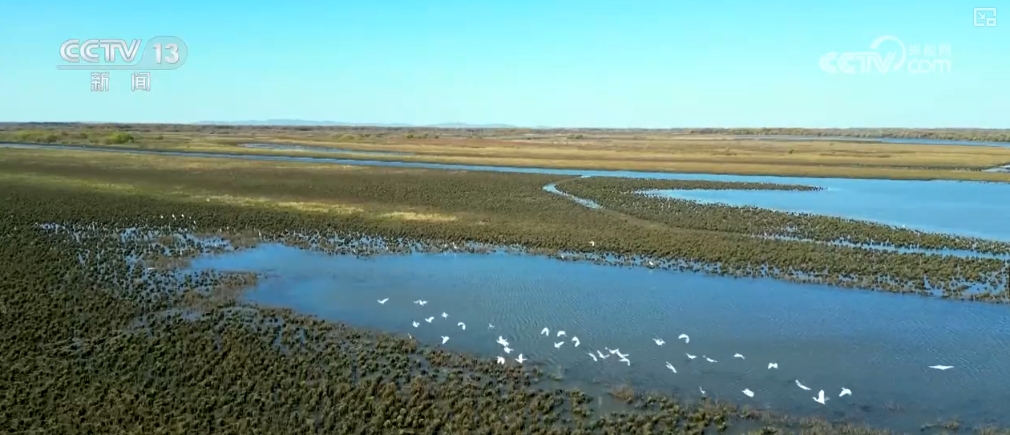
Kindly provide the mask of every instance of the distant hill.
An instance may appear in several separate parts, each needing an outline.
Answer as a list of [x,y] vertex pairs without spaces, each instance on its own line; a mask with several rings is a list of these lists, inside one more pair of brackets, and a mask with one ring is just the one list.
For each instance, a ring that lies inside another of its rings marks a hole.
[[477,129],[500,128],[520,128],[516,126],[504,124],[477,124],[455,123],[442,123],[430,125],[419,125],[399,123],[356,123],[332,121],[318,121],[294,119],[269,119],[267,120],[229,121],[201,121],[194,124],[200,125],[238,125],[261,126],[349,126],[376,127],[390,127],[407,128],[411,127],[426,128],[470,128]]

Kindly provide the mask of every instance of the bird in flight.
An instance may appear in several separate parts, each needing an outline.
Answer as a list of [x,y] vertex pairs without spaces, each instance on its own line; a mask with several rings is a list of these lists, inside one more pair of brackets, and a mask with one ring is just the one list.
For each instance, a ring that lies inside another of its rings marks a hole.
[[442,336],[442,344],[445,344],[449,339],[450,338],[446,336]]
[[630,359],[629,361],[626,357],[627,356],[622,356],[619,360],[619,361],[624,362],[629,366],[631,365]]
[[597,356],[591,352],[586,353],[595,361],[598,361]]
[[934,366],[929,366],[929,368],[939,370],[947,370],[953,368],[953,366],[941,365],[932,365]]
[[750,390],[749,389],[745,389],[741,391],[746,395],[749,397],[754,397],[754,393]]
[[825,395],[824,390],[820,390],[818,396],[813,398],[815,402],[817,402],[823,405],[825,405],[828,399]]
[[601,352],[598,350],[597,349],[597,354],[601,359],[605,359],[609,357],[609,355],[605,355]]
[[703,355],[703,358],[707,359],[705,360],[711,363],[715,363],[718,361]]
[[800,388],[807,391],[811,390],[811,389],[803,384],[798,380],[795,380],[795,384]]
[[680,334],[678,337],[678,339],[683,339],[687,345],[688,342],[689,343],[690,338],[689,337],[687,334]]
[[380,304],[383,304],[387,302],[389,299],[390,298],[387,298],[376,301]]
[[504,365],[505,363],[505,358],[500,356],[498,356],[497,359],[497,363],[501,365]]
[[734,356],[734,358],[746,359],[745,358],[742,354],[739,353],[736,353]]
[[549,329],[545,327],[545,328],[542,329],[541,334],[546,336],[549,335]]
[[768,365],[768,369],[778,369],[778,364],[773,362],[770,362]]
[[579,341],[578,337],[573,337],[571,340],[574,344],[575,347],[578,347],[580,345],[580,341]]
[[696,358],[696,355],[692,355],[688,353],[685,353],[688,358],[693,360],[694,359]]
[[843,387],[842,387],[839,397],[844,397],[842,396],[850,395],[850,397],[852,393],[850,389]]
[[412,322],[413,327],[417,328],[419,326],[419,322],[415,321]]
[[432,317],[427,317],[429,318],[424,319],[427,323],[431,323],[434,319],[433,315]]
[[466,326],[464,322],[459,322],[458,325],[459,326],[464,330],[466,329]]
[[665,341],[659,338],[654,338],[653,340],[657,345],[662,346],[665,342]]
[[501,336],[499,336],[497,342],[499,344],[506,347],[510,344]]
[[441,314],[442,318],[446,318],[448,317],[447,313],[444,312]]
[[556,348],[560,348],[565,342],[563,341],[559,341],[561,342],[554,343],[554,347]]
[[524,358],[522,354],[520,354],[517,359],[515,360],[521,364],[528,359]]
[[677,372],[675,368],[670,362],[666,362],[666,367],[674,373],[678,373]]
[[506,354],[510,354],[513,349],[509,348],[508,346],[504,346],[503,349]]
[[566,335],[565,331],[561,330],[557,332],[557,337],[559,337],[566,336]]

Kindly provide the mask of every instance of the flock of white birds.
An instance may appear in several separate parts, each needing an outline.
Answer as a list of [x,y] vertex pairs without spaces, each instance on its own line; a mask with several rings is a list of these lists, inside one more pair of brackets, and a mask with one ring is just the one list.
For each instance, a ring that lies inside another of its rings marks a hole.
[[[598,362],[606,359],[613,355],[619,357],[618,361],[630,366],[631,362],[628,358],[629,354],[624,354],[618,349],[611,349],[604,347],[605,352],[598,350],[586,352],[592,360]],[[505,354],[510,354],[514,351],[509,346],[509,342],[500,334],[496,342],[501,345]],[[829,399],[824,390],[819,390],[818,395],[811,398],[816,402],[825,405]],[[934,365],[927,368],[944,371],[950,369],[954,366],[944,365]],[[848,388],[842,387],[838,397],[850,396],[853,392]],[[574,347],[579,347],[581,343],[578,337],[572,336],[569,340]],[[813,390],[796,379],[795,383],[798,388],[807,391]],[[666,360],[665,365],[675,375],[678,371],[672,363]],[[514,360],[520,364],[528,360],[520,352]],[[755,392],[745,388],[741,393],[751,398],[755,397]],[[554,338],[568,337],[565,330],[557,330]],[[677,338],[687,344],[691,341],[687,334],[681,334]],[[559,349],[566,344],[567,340],[553,342],[554,348]],[[718,361],[705,355],[700,355],[704,360],[711,364],[717,363]],[[777,362],[769,362],[767,366],[768,370],[779,369]],[[653,338],[654,343],[658,346],[663,346],[666,342],[661,338]],[[549,328],[544,327],[539,334],[550,337],[551,333]],[[423,300],[416,300],[412,303],[424,307],[428,302]],[[497,363],[503,365],[507,362],[505,357],[497,356]],[[690,360],[696,359],[697,355],[685,352],[686,357]],[[436,317],[432,316],[422,319],[427,323],[432,323]],[[451,339],[447,336],[441,336],[441,344],[445,344]],[[746,359],[743,354],[737,353],[732,357],[742,360]],[[390,298],[376,300],[380,305],[384,305]],[[466,331],[465,322],[458,322],[457,326]],[[414,320],[411,325],[415,328],[420,327],[420,322]],[[699,385],[699,390],[702,395],[706,395],[705,390]],[[449,314],[442,312],[441,317],[446,320]],[[494,329],[494,325],[489,323],[487,329]]]

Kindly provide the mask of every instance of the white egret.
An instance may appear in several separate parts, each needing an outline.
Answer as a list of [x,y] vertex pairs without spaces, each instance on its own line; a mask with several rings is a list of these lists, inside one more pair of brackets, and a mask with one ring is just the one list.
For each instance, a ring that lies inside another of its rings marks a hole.
[[705,390],[701,387],[699,385],[699,390],[702,395],[706,395],[706,394]]
[[665,342],[665,341],[659,338],[654,338],[653,340],[657,345],[662,346]]
[[521,364],[526,360],[521,353],[516,360],[518,362]]
[[666,362],[666,367],[672,371],[673,373],[677,373],[676,369],[675,368],[670,362]]
[[800,388],[807,391],[811,390],[810,388],[802,384],[799,380],[795,380],[795,384]]
[[497,340],[497,343],[503,346],[507,346],[506,347],[510,344],[501,336],[499,336]]
[[609,357],[609,355],[605,355],[601,352],[598,350],[597,349],[597,354],[601,359],[605,359]]
[[442,318],[446,318],[448,317],[447,313],[444,312],[441,314]]
[[490,323],[488,325],[488,329],[494,329],[494,325]]
[[513,349],[509,348],[508,346],[504,346],[503,349],[503,350],[506,354],[510,354]]
[[389,299],[390,298],[387,298],[376,301],[380,304],[383,304],[387,302]]
[[442,336],[442,344],[445,344],[449,339],[450,338],[446,336]]
[[929,368],[939,370],[947,370],[953,368],[953,366],[939,365],[932,365],[934,366],[929,366]]
[[626,354],[622,354],[619,350],[615,350],[615,353],[621,358],[625,358],[630,355]]
[[419,322],[415,321],[412,322],[413,327],[417,328],[419,326]]
[[625,362],[629,367],[631,364],[630,360],[629,360],[625,357],[620,357],[622,358],[618,361]]
[[823,405],[825,404],[828,399],[825,395],[824,390],[820,390],[818,396],[813,398],[815,402],[817,402]]
[[591,352],[586,353],[594,360],[594,362],[598,361],[597,356]]
[[431,323],[434,319],[433,315],[432,317],[427,317],[429,318],[424,319],[427,323]]
[[549,328],[546,328],[546,327],[542,329],[541,334],[547,336],[549,335]]
[[687,334],[680,334],[678,337],[678,339],[682,339],[686,342],[684,343],[689,343],[690,338],[689,337]]
[[574,344],[575,347],[578,347],[580,344],[580,340],[577,338],[579,337],[573,337],[571,340]]
[[459,322],[458,325],[459,326],[464,330],[466,329],[466,326],[464,322]]
[[778,364],[773,362],[770,362],[768,365],[768,369],[778,369]]
[[566,336],[566,332],[562,330],[561,330],[559,331],[558,331],[556,336],[559,337]]
[[505,358],[500,356],[498,356],[497,359],[497,363],[501,365],[504,365],[505,363]]
[[734,358],[746,359],[745,358],[742,354],[739,353],[736,353],[734,356]]
[[717,361],[708,357],[704,355],[702,357],[706,359],[709,363],[716,363]]
[[690,353],[685,353],[688,358],[692,360],[696,358],[696,355],[688,354]]
[[749,389],[745,389],[741,391],[746,395],[749,397],[754,397],[754,393],[750,390]]
[[843,387],[842,387],[839,397],[844,397],[842,396],[850,395],[850,397],[852,393],[850,389]]
[[423,306],[427,304],[427,301],[421,300],[420,302],[419,300],[419,305]]
[[606,350],[612,355],[619,353],[619,349],[610,349],[606,347],[605,346],[605,350]]
[[566,342],[562,341],[560,342],[558,342],[554,343],[554,347],[557,348],[559,348]]

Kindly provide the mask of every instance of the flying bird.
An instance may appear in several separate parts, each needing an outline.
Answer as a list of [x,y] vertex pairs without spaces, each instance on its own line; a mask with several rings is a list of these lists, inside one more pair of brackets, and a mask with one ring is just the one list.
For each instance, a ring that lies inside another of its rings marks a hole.
[[433,315],[432,317],[427,317],[429,318],[424,319],[427,323],[431,323],[434,319]]
[[770,362],[768,365],[768,369],[778,369],[778,364],[773,362]]
[[704,355],[703,354],[703,358],[704,358],[710,363],[716,363],[717,361],[708,357]]
[[562,341],[560,342],[554,343],[554,347],[556,348],[560,348],[564,343],[564,341]]
[[497,342],[499,344],[506,347],[510,344],[501,336],[499,336]]
[[447,313],[444,312],[441,314],[442,318],[446,318],[448,317]]
[[597,356],[591,352],[586,353],[595,361],[598,361]]
[[442,336],[442,344],[445,344],[449,339],[450,338],[446,336]]
[[610,349],[605,347],[605,351],[606,349],[611,355],[619,353],[619,349]]
[[597,354],[601,359],[605,359],[609,357],[609,355],[605,355],[601,352],[598,350],[597,349]]
[[736,353],[734,356],[734,358],[746,359],[745,358],[742,354],[739,353]]
[[622,358],[618,361],[625,362],[629,367],[631,364],[630,360],[629,360],[625,357],[620,357]]
[[503,349],[503,350],[506,354],[510,354],[513,349],[509,348],[508,346],[504,346]]
[[824,390],[820,390],[818,396],[813,398],[815,402],[817,402],[823,405],[825,405],[828,398],[824,395]]
[[741,391],[744,392],[742,393],[749,397],[754,397],[754,393],[750,390],[749,389],[745,389]]
[[423,306],[427,304],[427,301],[421,300],[419,302],[420,307],[421,306]]
[[383,304],[387,302],[389,300],[388,296],[387,298],[376,301],[380,304]]
[[466,329],[466,327],[465,323],[461,322],[459,322],[458,325],[459,326],[464,330]]
[[521,364],[526,360],[521,353],[516,360],[518,362]]
[[686,353],[686,355],[689,359],[693,359],[692,360],[696,358],[696,355],[692,355],[688,353]]
[[565,331],[561,330],[557,332],[557,337],[559,337],[566,336],[566,335]]
[[653,340],[657,345],[662,346],[665,342],[665,341],[659,338],[654,338]]
[[493,329],[494,327],[494,325],[490,323],[488,325],[488,329]]
[[677,373],[676,369],[675,368],[670,362],[666,362],[666,367],[672,371],[673,373]]
[[807,391],[811,390],[810,388],[802,384],[799,380],[795,380],[796,385],[800,388]]
[[498,356],[497,359],[497,363],[501,365],[504,365],[505,363],[505,358],[500,356]]
[[549,335],[549,328],[546,328],[545,326],[541,332],[542,335]]
[[630,355],[628,354],[622,354],[619,350],[615,350],[615,352],[621,359],[625,358]]
[[706,395],[706,393],[704,389],[701,389],[703,388],[699,386],[699,390],[702,395]]
[[413,327],[417,328],[419,326],[419,322],[415,321],[412,322]]
[[678,337],[678,339],[682,339],[686,342],[684,343],[689,343],[690,338],[689,337],[687,334],[680,334]]
[[953,368],[953,366],[939,365],[932,365],[934,366],[929,366],[929,368],[939,370],[947,370]]
[[574,344],[575,347],[578,347],[580,345],[580,341],[579,341],[578,337],[573,337],[571,340]]
[[842,396],[850,395],[850,397],[852,393],[850,389],[843,387],[842,387],[839,397],[844,397]]

